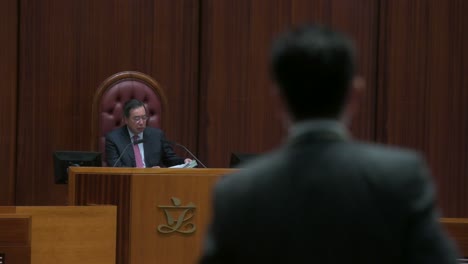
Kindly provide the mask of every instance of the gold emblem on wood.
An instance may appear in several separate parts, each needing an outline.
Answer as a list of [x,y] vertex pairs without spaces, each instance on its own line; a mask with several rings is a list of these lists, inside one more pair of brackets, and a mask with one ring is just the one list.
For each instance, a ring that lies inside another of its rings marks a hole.
[[[190,221],[193,217],[195,213],[196,206],[191,202],[184,206],[180,205],[182,204],[179,198],[175,197],[171,197],[171,201],[173,205],[160,205],[156,207],[163,209],[166,217],[167,224],[158,225],[157,230],[160,233],[167,234],[171,233],[176,232],[184,234],[193,234],[196,230],[196,225]],[[178,217],[173,215],[178,213]]]

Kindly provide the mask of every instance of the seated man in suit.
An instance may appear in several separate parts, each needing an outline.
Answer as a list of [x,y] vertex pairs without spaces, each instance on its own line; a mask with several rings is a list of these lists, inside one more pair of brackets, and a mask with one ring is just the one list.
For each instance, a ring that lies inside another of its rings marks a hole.
[[168,167],[191,162],[191,159],[178,157],[174,152],[170,144],[165,138],[163,131],[159,129],[151,127],[147,127],[147,121],[148,117],[146,113],[146,108],[142,102],[135,99],[131,99],[124,105],[124,114],[123,118],[125,125],[112,131],[106,135],[106,141],[105,145],[107,162],[109,166],[118,167]]

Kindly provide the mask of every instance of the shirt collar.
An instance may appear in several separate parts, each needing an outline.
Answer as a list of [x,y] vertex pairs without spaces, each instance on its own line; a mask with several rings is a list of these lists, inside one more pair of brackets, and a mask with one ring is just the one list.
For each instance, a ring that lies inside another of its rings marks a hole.
[[313,132],[317,132],[332,133],[344,139],[348,139],[350,136],[347,128],[342,123],[337,120],[333,119],[315,119],[313,120],[308,120],[295,123],[289,130],[289,138],[296,138],[308,133]]
[[[129,134],[131,139],[133,139],[134,134],[135,135],[128,127],[127,125],[127,130]],[[138,135],[138,139],[143,139],[143,132],[138,134],[136,135]]]

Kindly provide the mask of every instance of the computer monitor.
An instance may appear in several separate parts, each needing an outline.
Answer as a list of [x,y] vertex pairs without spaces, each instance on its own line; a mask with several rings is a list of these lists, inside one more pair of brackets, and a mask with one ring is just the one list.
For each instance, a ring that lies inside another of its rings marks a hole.
[[101,158],[101,153],[97,152],[79,151],[56,151],[53,153],[55,184],[68,184],[68,168],[71,166],[102,167]]
[[259,156],[259,154],[255,153],[232,153],[231,156],[230,163],[230,167],[233,168],[238,168],[243,166],[248,161],[250,161]]

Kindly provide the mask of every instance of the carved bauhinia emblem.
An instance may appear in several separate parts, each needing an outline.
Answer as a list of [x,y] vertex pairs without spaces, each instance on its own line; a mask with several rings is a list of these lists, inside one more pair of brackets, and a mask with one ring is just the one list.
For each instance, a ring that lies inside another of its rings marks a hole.
[[[185,234],[193,234],[196,230],[196,225],[189,220],[194,216],[195,212],[196,206],[191,202],[184,206],[180,205],[182,204],[179,198],[173,196],[171,199],[173,205],[162,206],[158,206],[158,208],[163,209],[166,217],[167,225],[162,224],[157,227],[158,232],[166,234],[170,233],[177,232]],[[178,213],[178,216],[172,216]]]

